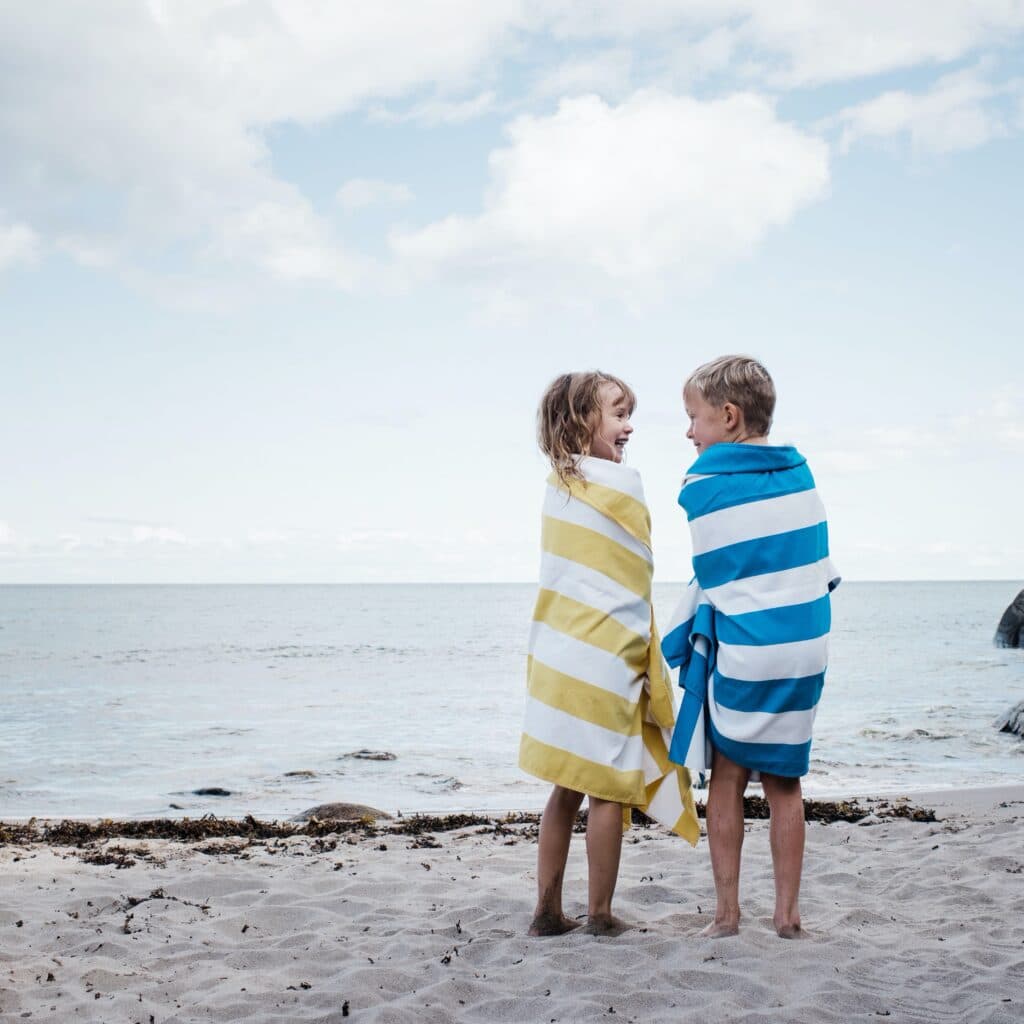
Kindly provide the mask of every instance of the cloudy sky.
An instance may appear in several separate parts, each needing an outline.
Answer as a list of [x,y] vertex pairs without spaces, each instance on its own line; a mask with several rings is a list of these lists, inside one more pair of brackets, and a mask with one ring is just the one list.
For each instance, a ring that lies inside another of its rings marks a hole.
[[534,408],[547,381],[562,370],[600,367],[629,379],[640,396],[628,461],[642,472],[653,514],[658,578],[686,578],[690,551],[675,493],[693,453],[685,439],[679,385],[693,366],[730,350],[763,358],[781,394],[773,437],[807,452],[830,512],[835,559],[848,579],[1024,578],[1024,301],[1021,284],[1024,142],[1024,3],[1014,0],[632,0],[438,0],[431,2],[96,0],[76,5],[0,4],[0,581],[485,581],[534,579],[544,464],[533,443]]

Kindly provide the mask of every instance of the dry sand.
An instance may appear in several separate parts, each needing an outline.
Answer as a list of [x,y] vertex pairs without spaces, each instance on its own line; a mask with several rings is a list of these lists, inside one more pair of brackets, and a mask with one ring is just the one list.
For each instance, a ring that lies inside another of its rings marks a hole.
[[[696,937],[714,907],[706,840],[695,850],[657,829],[634,829],[627,837],[615,909],[640,927],[616,940],[573,934],[553,939],[528,939],[536,848],[527,825],[506,831],[472,827],[431,837],[302,837],[245,846],[241,841],[111,840],[89,851],[37,844],[0,847],[0,1021],[187,1022],[493,1021],[778,1021],[1021,1022],[1024,1012],[1024,786],[1005,790],[932,795],[940,822],[867,818],[868,824],[809,824],[802,911],[809,938],[795,943],[778,939],[771,928],[772,888],[766,822],[750,822],[744,856],[744,925],[738,938],[710,941]],[[575,837],[566,884],[570,915],[585,910],[585,861],[582,837]],[[124,867],[82,860],[103,852]]]

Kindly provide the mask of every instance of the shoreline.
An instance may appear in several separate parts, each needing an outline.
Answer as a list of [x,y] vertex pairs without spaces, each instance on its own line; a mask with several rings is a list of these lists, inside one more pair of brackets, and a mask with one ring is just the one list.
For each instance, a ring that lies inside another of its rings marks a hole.
[[[849,804],[874,805],[880,803],[908,802],[916,806],[946,813],[969,813],[995,805],[1003,801],[1024,801],[1024,783],[1008,783],[997,785],[915,789],[886,788],[825,795],[804,796],[805,807],[812,808]],[[29,823],[52,824],[63,822],[78,822],[95,824],[109,822],[133,826],[152,821],[195,822],[210,818],[220,821],[243,821],[250,818],[263,823],[296,824],[294,815],[267,816],[261,813],[217,814],[211,810],[199,814],[152,815],[135,817],[123,817],[94,814],[82,815],[5,815],[0,811],[0,826],[23,826]],[[391,811],[384,812],[397,821],[424,818],[438,819],[469,815],[498,820],[512,816],[533,816],[539,819],[542,810],[515,808],[492,809],[461,806],[442,810],[435,809]],[[693,791],[701,818],[707,794],[707,788]],[[760,800],[760,785],[752,783],[753,791],[748,789],[747,801]],[[756,820],[767,815],[756,814],[746,820]]]
[[[848,801],[850,815],[809,820],[801,907],[807,940],[783,942],[772,929],[772,876],[767,821],[748,817],[741,878],[742,926],[738,937],[707,941],[698,935],[714,911],[714,890],[705,838],[695,850],[657,825],[640,825],[625,835],[614,910],[637,926],[616,939],[569,933],[544,940],[526,936],[535,896],[537,814],[416,816],[377,822],[268,823],[257,820],[192,819],[184,840],[181,821],[120,822],[60,821],[0,824],[0,1022],[88,1020],[190,1024],[201,1021],[416,1024],[605,1020],[625,1023],[784,1020],[800,1024],[847,1024],[853,1018],[1005,1024],[1021,1020],[1024,985],[1024,790],[1024,784],[931,792],[934,799],[881,797]],[[565,911],[571,918],[586,914],[586,840],[574,834],[565,879]],[[46,828],[66,830],[49,842]]]

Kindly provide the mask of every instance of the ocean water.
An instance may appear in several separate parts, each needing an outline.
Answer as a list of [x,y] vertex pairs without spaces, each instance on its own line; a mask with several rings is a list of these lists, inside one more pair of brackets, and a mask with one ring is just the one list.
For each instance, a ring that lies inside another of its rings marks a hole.
[[[394,812],[540,808],[549,787],[520,773],[516,763],[524,690],[525,645],[535,586],[510,585],[254,586],[0,586],[0,817],[244,814],[285,817],[330,799],[366,803]],[[1018,589],[1013,583],[952,583],[844,583],[835,594],[831,666],[816,724],[812,766],[804,791],[816,795],[891,792],[1019,782],[1024,771],[1024,741],[993,730],[993,718],[1024,697],[1024,652],[993,648],[995,623]],[[656,613],[664,623],[683,587],[668,583],[655,586]],[[371,761],[347,756],[362,749],[391,752],[395,760]],[[196,796],[194,789],[220,786],[229,796]]]

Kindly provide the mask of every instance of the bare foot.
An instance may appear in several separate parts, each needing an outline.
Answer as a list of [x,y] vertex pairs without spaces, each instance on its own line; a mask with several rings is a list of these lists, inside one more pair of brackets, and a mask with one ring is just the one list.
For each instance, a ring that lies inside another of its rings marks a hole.
[[583,930],[584,934],[613,937],[620,935],[634,926],[612,915],[591,915],[588,919],[587,923]]
[[777,924],[775,925],[778,936],[784,939],[802,939],[807,938],[807,933],[803,931],[800,921],[793,924],[781,925]]
[[536,937],[562,935],[581,926],[582,922],[570,919],[563,914],[537,914],[531,923],[528,934]]
[[739,925],[738,921],[723,921],[714,921],[704,928],[700,933],[700,937],[715,939],[736,936],[739,932]]

